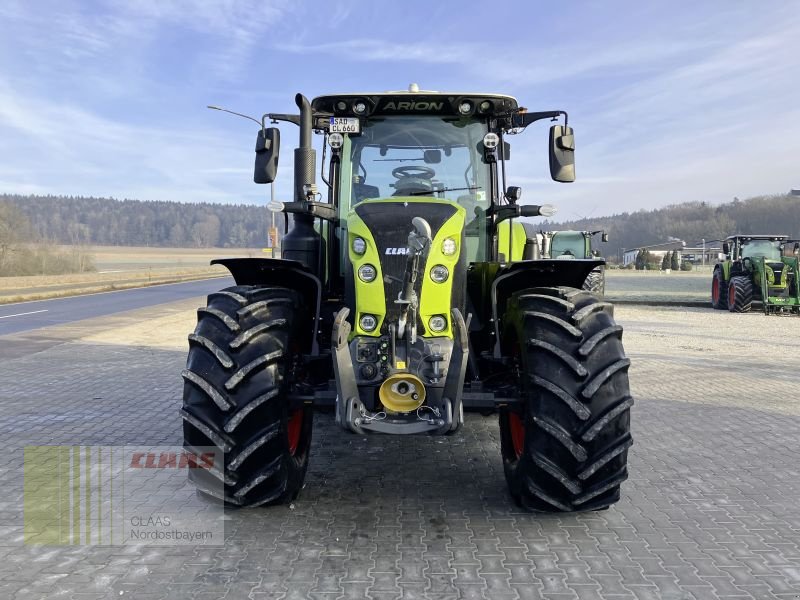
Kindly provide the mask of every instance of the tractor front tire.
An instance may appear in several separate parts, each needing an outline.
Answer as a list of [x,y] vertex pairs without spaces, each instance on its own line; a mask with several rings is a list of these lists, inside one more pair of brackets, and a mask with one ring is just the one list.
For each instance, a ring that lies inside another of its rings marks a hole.
[[509,302],[503,344],[506,352],[514,358],[520,391],[519,407],[503,409],[500,416],[501,449],[505,473],[511,495],[520,506],[534,512],[567,512],[605,509],[619,500],[621,483],[627,478],[627,452],[633,442],[630,432],[630,408],[633,404],[627,374],[629,363],[621,346],[622,328],[614,323],[612,306],[589,292],[564,287],[529,289],[514,295]]
[[728,290],[728,308],[731,312],[744,313],[751,311],[754,293],[753,285],[750,279],[744,276],[735,276],[730,279]]
[[596,269],[591,271],[585,280],[582,286],[582,289],[602,296],[604,295],[605,287],[605,274],[603,269]]
[[186,370],[182,374],[185,381],[181,414],[184,421],[184,447],[191,452],[203,447],[216,447],[224,458],[223,464],[209,469],[189,469],[189,476],[201,494],[213,497],[229,506],[243,507],[286,503],[295,499],[302,487],[308,464],[312,429],[313,411],[311,407],[291,408],[288,399],[290,373],[297,368],[296,330],[300,326],[299,317],[304,314],[302,298],[293,290],[277,287],[235,286],[209,295],[207,307],[198,309],[198,323],[194,333],[189,336],[189,351]]
[[718,269],[714,271],[712,281],[711,298],[712,308],[720,310],[724,310],[728,308],[727,299],[728,301],[728,284],[725,280],[721,270]]

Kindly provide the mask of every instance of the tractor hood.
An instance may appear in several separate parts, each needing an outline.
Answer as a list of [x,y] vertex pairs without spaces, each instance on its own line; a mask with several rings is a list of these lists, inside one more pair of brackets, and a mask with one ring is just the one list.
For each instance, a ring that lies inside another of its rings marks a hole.
[[[432,242],[423,261],[415,291],[419,299],[418,322],[421,335],[434,335],[427,330],[430,318],[437,315],[443,316],[447,323],[446,329],[435,334],[452,336],[450,317],[451,307],[463,307],[463,293],[466,267],[462,255],[463,237],[466,212],[464,208],[453,202],[431,198],[399,197],[390,199],[363,201],[355,206],[348,215],[349,254],[355,291],[355,334],[376,336],[386,332],[389,323],[398,321],[401,306],[396,302],[403,286],[402,279],[406,265],[408,239],[414,217],[421,217],[430,225]],[[361,330],[360,319],[364,313],[377,317],[378,325],[372,332]],[[367,267],[366,274],[360,269],[369,264],[376,269],[375,276],[370,279],[371,272]],[[437,269],[438,282],[430,275],[433,267],[445,267]],[[365,242],[354,243],[359,238]],[[446,279],[441,280],[446,269]]]

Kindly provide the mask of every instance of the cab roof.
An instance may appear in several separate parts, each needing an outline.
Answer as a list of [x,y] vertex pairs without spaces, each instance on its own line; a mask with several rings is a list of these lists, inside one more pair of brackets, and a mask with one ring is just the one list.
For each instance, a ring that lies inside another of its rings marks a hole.
[[730,236],[725,240],[740,240],[744,241],[759,240],[780,241],[784,241],[788,239],[789,235],[777,235],[755,234],[750,235],[734,235]]
[[[426,90],[420,90],[416,84],[411,84],[408,90],[379,92],[331,94],[315,97],[311,103],[314,111],[340,116],[403,115],[412,114],[466,116],[488,116],[505,115],[520,110],[517,101],[513,96],[491,93],[469,92],[442,92]],[[360,111],[355,108],[364,109]]]

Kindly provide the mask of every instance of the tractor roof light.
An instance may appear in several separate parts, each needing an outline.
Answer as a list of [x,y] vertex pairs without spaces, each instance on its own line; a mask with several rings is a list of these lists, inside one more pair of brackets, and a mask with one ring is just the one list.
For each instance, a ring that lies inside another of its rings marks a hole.
[[377,269],[373,265],[369,264],[365,264],[358,268],[358,275],[361,280],[367,283],[369,283],[375,280],[377,273]]
[[430,276],[433,281],[437,283],[444,283],[449,277],[449,271],[446,266],[442,265],[436,265],[430,269]]
[[352,246],[353,252],[359,255],[363,255],[366,250],[366,243],[364,239],[360,237],[355,237],[352,242]]
[[365,114],[367,110],[367,106],[365,102],[361,101],[358,101],[353,104],[353,112],[359,115],[361,115]]
[[446,256],[451,256],[455,254],[457,250],[457,245],[455,239],[451,238],[446,238],[442,244],[442,253]]
[[473,106],[471,102],[467,101],[464,101],[459,104],[458,109],[459,113],[463,115],[467,115],[471,113]]
[[374,315],[370,314],[362,314],[359,321],[359,325],[362,330],[368,332],[372,332],[376,328],[378,323],[377,319]]

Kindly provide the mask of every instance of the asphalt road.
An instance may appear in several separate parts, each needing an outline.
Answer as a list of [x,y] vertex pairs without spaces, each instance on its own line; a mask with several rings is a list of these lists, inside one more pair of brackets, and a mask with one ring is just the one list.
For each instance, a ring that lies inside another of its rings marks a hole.
[[225,277],[180,283],[159,285],[147,287],[45,300],[0,305],[0,335],[16,333],[55,325],[137,309],[149,306],[178,301],[198,296],[203,296],[233,284],[233,279]]

